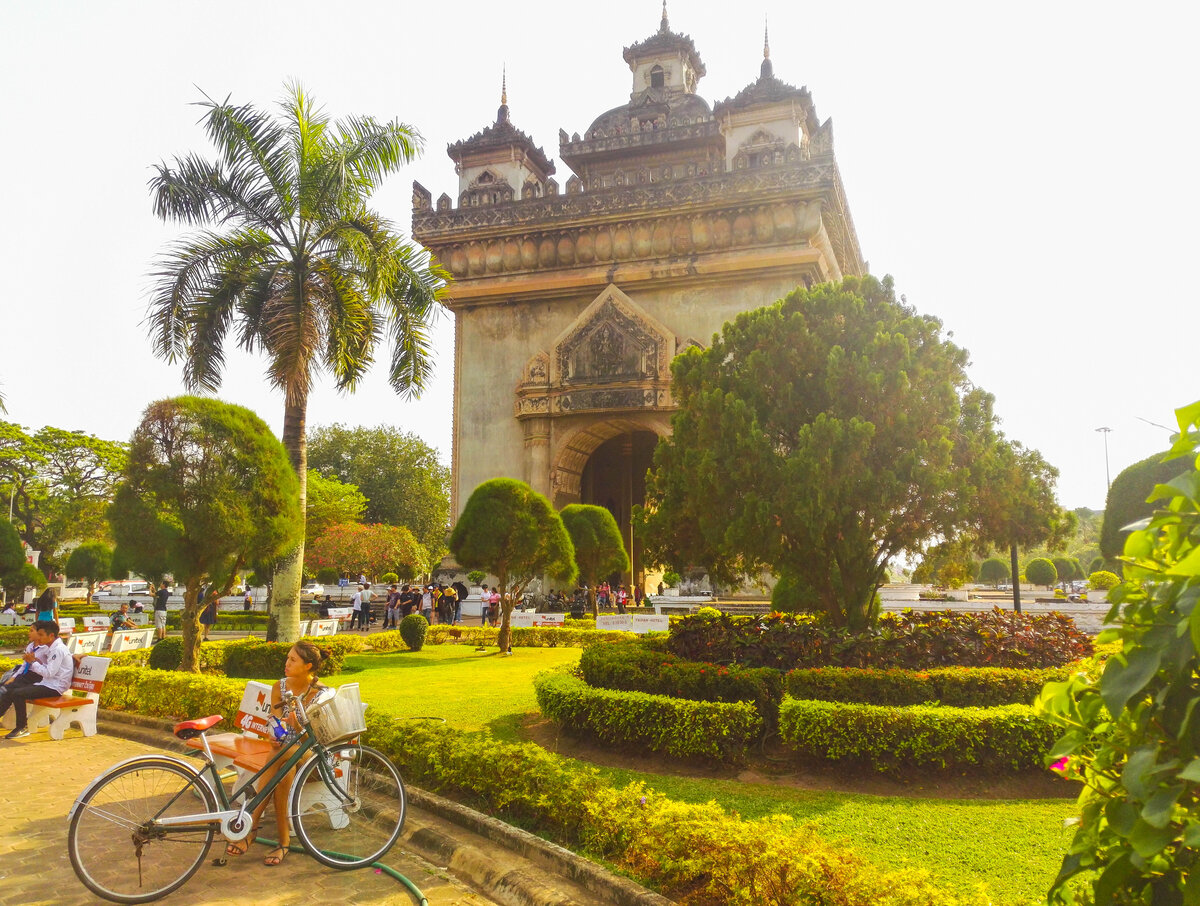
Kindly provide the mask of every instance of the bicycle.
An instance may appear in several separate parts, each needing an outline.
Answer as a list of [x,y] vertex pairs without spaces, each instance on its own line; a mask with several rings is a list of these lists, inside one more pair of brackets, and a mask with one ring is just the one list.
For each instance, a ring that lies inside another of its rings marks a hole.
[[[401,776],[386,755],[355,741],[366,730],[356,684],[349,684],[307,710],[301,700],[284,689],[285,712],[295,713],[299,727],[260,769],[229,793],[218,771],[205,733],[223,719],[221,715],[180,722],[173,729],[179,739],[201,738],[205,765],[198,770],[181,758],[165,755],[138,756],[118,763],[97,778],[78,796],[69,813],[68,848],[72,866],[82,883],[101,898],[120,903],[141,903],[160,899],[185,884],[205,861],[217,831],[231,844],[247,839],[252,829],[252,812],[269,798],[291,769],[300,765],[289,798],[289,817],[302,846],[315,860],[331,868],[347,870],[369,866],[388,852],[400,835],[406,812],[406,794]],[[281,766],[260,790],[255,784],[280,761]],[[204,807],[196,811],[196,798]]]

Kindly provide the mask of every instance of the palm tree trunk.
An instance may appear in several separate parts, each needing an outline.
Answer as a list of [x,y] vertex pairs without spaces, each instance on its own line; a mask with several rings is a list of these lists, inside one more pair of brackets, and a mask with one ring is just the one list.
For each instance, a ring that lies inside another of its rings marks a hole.
[[[270,592],[267,640],[290,644],[299,639],[300,603],[304,550],[304,533],[302,529],[297,547],[282,557],[276,565]],[[303,520],[306,513],[306,485],[307,465],[306,414],[307,394],[296,401],[286,405],[282,441],[299,480],[300,512]]]

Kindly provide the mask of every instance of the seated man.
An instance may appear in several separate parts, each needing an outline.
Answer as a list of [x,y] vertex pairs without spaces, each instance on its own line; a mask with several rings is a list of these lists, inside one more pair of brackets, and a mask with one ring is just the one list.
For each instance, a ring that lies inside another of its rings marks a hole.
[[44,646],[45,650],[26,651],[22,658],[28,666],[27,682],[13,683],[0,688],[0,718],[11,704],[16,708],[16,727],[4,738],[17,739],[28,735],[26,702],[42,698],[56,698],[64,695],[71,686],[76,663],[59,636],[59,625],[53,621],[44,620],[35,622],[31,636],[40,648]]
[[125,603],[121,603],[119,611],[112,613],[110,629],[114,632],[126,629],[134,629],[136,627],[129,615],[129,605]]

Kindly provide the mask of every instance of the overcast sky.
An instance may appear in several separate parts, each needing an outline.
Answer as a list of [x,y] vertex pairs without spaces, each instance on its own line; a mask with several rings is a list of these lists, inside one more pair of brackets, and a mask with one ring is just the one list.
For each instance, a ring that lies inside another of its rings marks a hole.
[[[1173,410],[1199,397],[1195,263],[1200,188],[1195,141],[1198,3],[1059,2],[955,3],[874,2],[737,4],[670,0],[671,27],[691,35],[708,70],[697,91],[711,103],[733,94],[757,77],[766,15],[776,76],[811,89],[820,118],[834,118],[836,152],[864,256],[875,274],[892,274],[911,305],[937,316],[971,354],[971,380],[994,394],[1006,434],[1041,451],[1061,472],[1058,497],[1066,507],[1104,506],[1106,426],[1111,474],[1166,447]],[[364,113],[414,124],[426,138],[426,155],[378,193],[376,207],[408,232],[412,179],[455,196],[457,182],[444,147],[493,121],[505,62],[512,120],[556,158],[558,128],[582,132],[596,115],[629,99],[630,77],[621,49],[657,30],[658,0],[573,3],[225,2],[118,3],[5,0],[0,5],[0,82],[5,100],[0,231],[4,338],[0,381],[11,419],[33,429],[46,423],[126,440],[148,401],[182,392],[179,368],[152,358],[143,322],[151,261],[179,229],[154,220],[146,186],[152,163],[208,147],[197,123],[199,94],[269,105],[296,78],[333,114]],[[441,356],[435,383],[418,403],[401,404],[376,372],[354,396],[341,396],[324,380],[309,401],[309,423],[388,424],[421,434],[450,458],[453,325],[445,314],[436,329]],[[222,397],[253,408],[279,432],[283,400],[262,381],[263,362],[231,350]],[[570,172],[558,161],[560,185]]]

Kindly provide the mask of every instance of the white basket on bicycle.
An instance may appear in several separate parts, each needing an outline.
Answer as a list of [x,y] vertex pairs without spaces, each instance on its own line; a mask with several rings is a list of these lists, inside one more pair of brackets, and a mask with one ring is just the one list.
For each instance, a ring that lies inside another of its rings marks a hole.
[[307,711],[308,719],[318,741],[326,746],[333,746],[350,741],[366,732],[364,711],[359,692],[359,683],[349,683],[337,688],[336,694],[312,705]]

